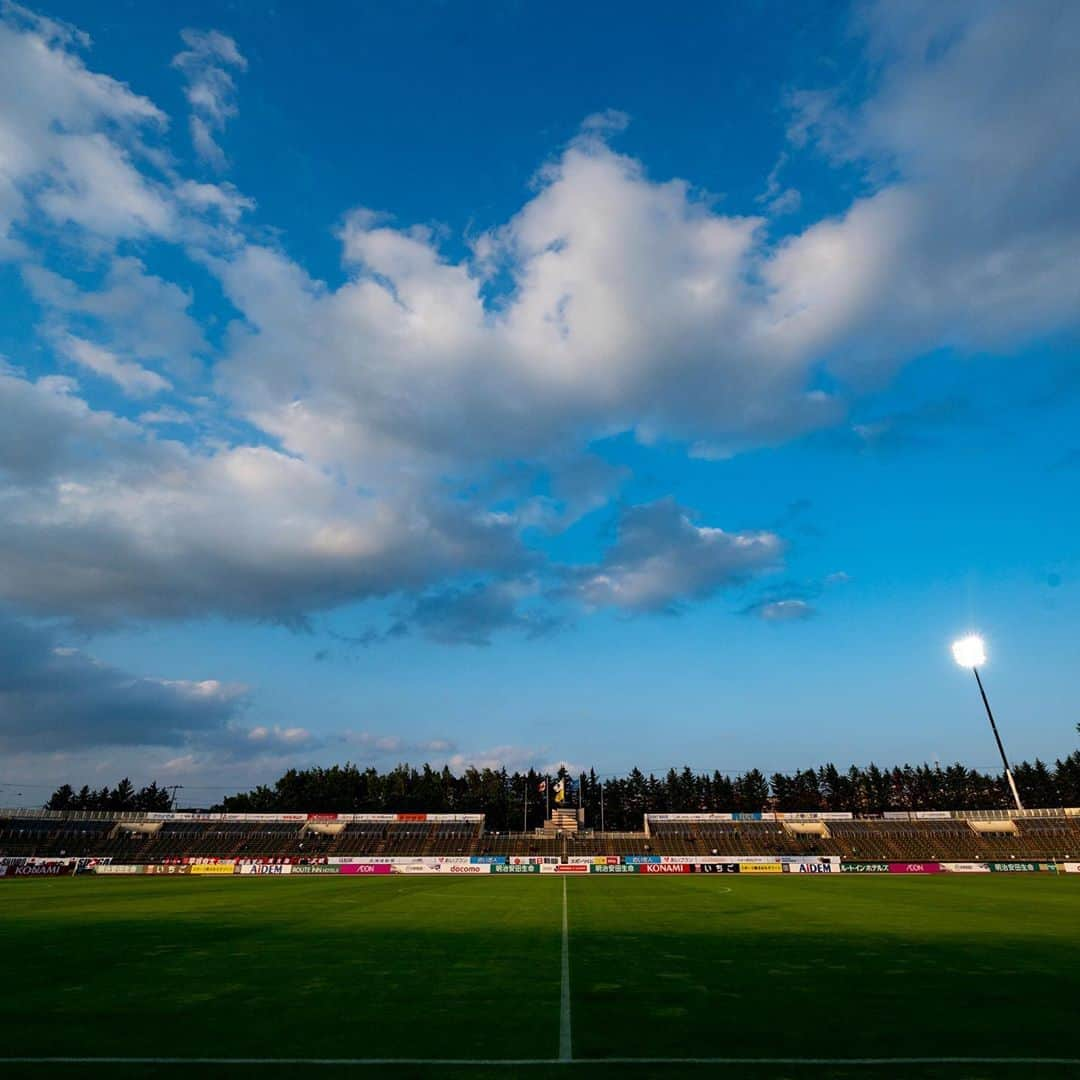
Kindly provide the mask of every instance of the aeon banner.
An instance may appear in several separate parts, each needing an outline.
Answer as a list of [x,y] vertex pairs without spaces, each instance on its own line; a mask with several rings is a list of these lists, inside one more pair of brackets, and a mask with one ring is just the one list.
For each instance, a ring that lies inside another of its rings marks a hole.
[[888,867],[888,873],[915,874],[938,873],[943,872],[941,864],[936,862],[918,863],[897,863],[889,862]]
[[355,863],[353,864],[343,864],[338,867],[340,873],[350,875],[391,874],[393,871],[393,867],[387,863],[376,864],[372,863],[368,864],[363,864]]

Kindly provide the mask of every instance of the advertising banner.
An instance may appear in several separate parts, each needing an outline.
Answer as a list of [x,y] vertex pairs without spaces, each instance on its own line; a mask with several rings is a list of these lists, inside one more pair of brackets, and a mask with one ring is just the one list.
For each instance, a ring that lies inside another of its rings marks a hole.
[[802,863],[798,864],[792,864],[788,867],[791,871],[805,874],[809,873],[816,874],[831,873],[833,868],[829,863]]
[[841,872],[848,873],[889,873],[889,864],[885,863],[867,862],[841,862]]
[[296,874],[332,874],[337,875],[340,869],[338,866],[324,865],[298,865],[292,867],[291,873]]
[[341,874],[355,875],[372,874],[389,874],[393,872],[393,868],[391,864],[387,863],[354,863],[352,864],[343,864],[338,867]]
[[463,874],[488,874],[492,866],[501,864],[453,864],[449,866],[449,873],[456,875]]
[[746,862],[741,864],[740,874],[778,874],[784,872],[784,865],[779,862]]
[[990,866],[986,863],[962,862],[950,862],[941,864],[944,871],[954,873],[990,873]]
[[145,871],[145,867],[141,865],[103,864],[99,863],[94,869],[94,874],[117,874],[128,875],[143,874]]
[[700,822],[705,823],[721,821],[732,821],[735,815],[731,813],[704,813],[650,813],[646,815],[650,822],[658,822],[693,823]]
[[740,873],[740,867],[738,863],[699,863],[691,865],[692,872],[699,873]]
[[160,865],[152,864],[145,867],[145,874],[172,875],[188,875],[190,867],[184,864],[170,864]]
[[469,860],[471,864],[505,864],[508,860],[507,856],[471,856]]
[[658,864],[665,861],[663,857],[658,855],[627,855],[623,857],[623,862],[630,865],[651,864]]
[[24,878],[70,876],[74,874],[74,864],[53,862],[51,863],[24,863],[7,865],[5,877],[9,879]]
[[935,862],[917,863],[897,863],[889,862],[888,867],[888,873],[911,874],[918,874],[937,873],[942,872],[941,864]]
[[1080,873],[1080,863],[1076,862],[1067,862],[1059,865],[1059,869],[1063,870],[1066,873]]
[[662,874],[685,873],[691,872],[691,864],[668,864],[648,863],[646,864],[639,864],[636,868],[639,873],[652,874]]
[[554,867],[555,871],[559,873],[588,873],[590,869],[590,864],[586,863],[568,863],[566,864],[559,864]]
[[589,866],[590,873],[628,873],[632,874],[638,872],[639,868],[634,866],[621,864],[605,864],[593,864]]
[[190,874],[195,875],[233,875],[237,868],[231,863],[216,863],[212,864],[194,864],[189,867]]
[[1037,872],[1045,870],[1056,871],[1056,863],[1028,862],[991,862],[988,864],[991,872]]
[[237,867],[237,871],[240,875],[247,876],[278,876],[291,873],[293,869],[292,865],[278,864],[245,864]]
[[537,864],[492,864],[489,868],[491,873],[500,874],[538,874],[541,867]]

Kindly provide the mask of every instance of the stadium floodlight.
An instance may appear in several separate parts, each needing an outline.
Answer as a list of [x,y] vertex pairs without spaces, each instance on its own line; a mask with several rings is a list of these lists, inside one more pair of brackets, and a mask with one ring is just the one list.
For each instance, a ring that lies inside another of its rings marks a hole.
[[956,663],[962,667],[970,668],[974,674],[982,701],[1000,754],[1009,786],[1018,810],[1024,810],[1018,791],[994,717],[978,670],[986,661],[985,645],[982,637],[976,634],[971,634],[955,641],[952,645],[952,653]]

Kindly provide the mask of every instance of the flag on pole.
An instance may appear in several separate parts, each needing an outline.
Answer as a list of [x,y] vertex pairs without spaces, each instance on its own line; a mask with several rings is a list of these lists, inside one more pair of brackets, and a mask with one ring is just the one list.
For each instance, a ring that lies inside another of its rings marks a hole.
[[555,802],[562,804],[565,800],[565,785],[564,780],[560,779],[556,781],[554,786],[555,796]]
[[538,787],[538,793],[545,793],[547,789],[547,783],[546,779],[539,782]]

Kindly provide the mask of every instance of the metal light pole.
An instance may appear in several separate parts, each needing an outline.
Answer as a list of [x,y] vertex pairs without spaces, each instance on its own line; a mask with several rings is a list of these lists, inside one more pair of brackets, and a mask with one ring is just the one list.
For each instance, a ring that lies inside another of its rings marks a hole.
[[977,667],[986,661],[984,641],[977,635],[970,635],[953,643],[952,650],[954,658],[960,666],[970,668],[974,675],[984,707],[1000,754],[1009,786],[1018,810],[1024,810],[1012,771]]

